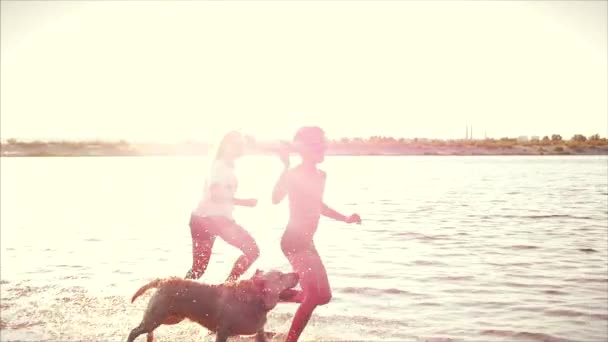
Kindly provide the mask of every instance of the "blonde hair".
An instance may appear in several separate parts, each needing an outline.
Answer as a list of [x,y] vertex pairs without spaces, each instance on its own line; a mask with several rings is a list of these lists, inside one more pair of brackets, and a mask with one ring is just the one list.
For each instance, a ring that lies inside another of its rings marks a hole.
[[226,149],[231,145],[236,144],[240,144],[241,148],[244,146],[243,136],[240,132],[236,131],[230,131],[224,135],[216,149],[215,156],[215,160],[223,159],[225,154]]

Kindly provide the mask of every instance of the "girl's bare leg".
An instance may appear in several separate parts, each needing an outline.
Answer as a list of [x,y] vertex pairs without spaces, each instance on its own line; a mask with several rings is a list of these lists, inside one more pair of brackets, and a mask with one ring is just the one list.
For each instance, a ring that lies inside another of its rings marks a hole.
[[331,292],[325,268],[316,250],[313,248],[298,253],[288,258],[295,272],[299,274],[301,281],[302,293],[295,295],[294,300],[300,300],[301,304],[296,312],[285,342],[293,342],[297,341],[310,319],[315,308],[319,305],[327,304],[331,299]]

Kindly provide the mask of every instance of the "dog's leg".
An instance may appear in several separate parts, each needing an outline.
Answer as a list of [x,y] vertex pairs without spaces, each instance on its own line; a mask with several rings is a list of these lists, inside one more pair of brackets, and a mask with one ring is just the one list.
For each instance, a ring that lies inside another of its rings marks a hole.
[[143,323],[137,327],[133,329],[130,333],[128,337],[127,342],[132,342],[140,335],[146,333],[146,329],[143,327]]
[[147,342],[153,342],[153,332],[157,327],[161,325],[162,324],[158,324],[155,322],[151,324],[150,323],[152,322],[147,322],[143,321],[139,326],[132,330],[128,337],[127,342],[133,342],[138,336],[142,334],[147,333]]
[[263,328],[257,332],[255,339],[255,342],[267,342],[266,335]]
[[148,333],[147,342],[153,342],[153,331],[162,324],[169,314],[168,310],[168,306],[164,297],[159,297],[158,293],[151,299],[145,312],[142,321],[139,326],[132,330],[128,338],[127,342],[133,342],[140,334]]
[[228,335],[227,331],[219,329],[216,334],[216,338],[215,342],[226,342],[229,336]]

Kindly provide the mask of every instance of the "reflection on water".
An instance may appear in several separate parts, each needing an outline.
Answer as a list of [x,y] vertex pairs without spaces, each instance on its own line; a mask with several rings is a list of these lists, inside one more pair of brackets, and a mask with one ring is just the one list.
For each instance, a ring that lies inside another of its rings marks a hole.
[[[492,341],[605,341],[608,337],[608,174],[606,157],[329,157],[322,167],[328,172],[326,202],[345,213],[360,212],[364,225],[347,225],[323,219],[315,240],[327,268],[334,293],[332,303],[317,310],[302,339],[307,340],[363,339],[367,340]],[[130,296],[151,278],[184,274],[190,265],[189,213],[201,194],[206,161],[200,158],[126,158],[3,158],[1,165],[1,299],[0,335],[3,340],[123,340],[141,318],[149,293],[131,305]],[[245,158],[238,166],[241,175],[239,193],[261,199],[258,208],[238,208],[235,216],[257,239],[262,255],[254,267],[289,269],[278,244],[287,216],[286,204],[271,206],[270,190],[280,170],[280,162],[268,157]],[[239,253],[219,240],[204,281],[217,282],[225,278]],[[158,341],[193,340],[213,341],[214,337],[191,322],[157,329]],[[282,340],[297,306],[283,303],[270,316],[267,330],[279,333],[273,340]]]

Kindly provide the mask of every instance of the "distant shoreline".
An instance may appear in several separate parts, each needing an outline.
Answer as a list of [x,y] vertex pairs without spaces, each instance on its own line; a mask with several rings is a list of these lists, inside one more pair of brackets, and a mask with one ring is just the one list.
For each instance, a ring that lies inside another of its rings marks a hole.
[[[566,155],[608,155],[608,139],[599,137],[583,141],[579,140],[557,141],[541,140],[522,142],[515,139],[454,140],[400,139],[373,137],[369,139],[344,139],[329,142],[327,156],[469,156]],[[92,141],[88,142],[22,142],[12,139],[0,145],[2,157],[88,157],[92,156],[107,157],[114,156],[206,156],[212,151],[208,144],[196,142],[188,142],[176,144],[109,142]],[[277,148],[277,142],[258,142],[248,155],[271,155]]]

